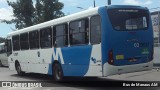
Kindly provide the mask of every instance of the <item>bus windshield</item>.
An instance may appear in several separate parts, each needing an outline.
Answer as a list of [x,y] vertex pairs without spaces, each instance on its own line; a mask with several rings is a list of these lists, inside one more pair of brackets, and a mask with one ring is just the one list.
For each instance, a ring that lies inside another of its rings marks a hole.
[[138,30],[146,30],[148,27],[148,21],[149,19],[148,12],[147,10],[137,9],[109,9],[108,12],[111,23],[114,29],[119,31],[123,31]]

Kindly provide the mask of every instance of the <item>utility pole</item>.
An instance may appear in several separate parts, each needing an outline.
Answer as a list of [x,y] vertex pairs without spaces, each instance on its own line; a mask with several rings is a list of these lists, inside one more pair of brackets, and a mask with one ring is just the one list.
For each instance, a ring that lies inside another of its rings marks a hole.
[[108,0],[108,5],[111,5],[111,0]]
[[95,0],[94,1],[94,7],[96,7],[95,2]]

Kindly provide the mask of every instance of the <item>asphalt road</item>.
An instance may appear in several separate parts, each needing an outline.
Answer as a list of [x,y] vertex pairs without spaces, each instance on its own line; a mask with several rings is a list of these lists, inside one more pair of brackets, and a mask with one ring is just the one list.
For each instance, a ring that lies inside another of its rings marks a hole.
[[[142,90],[142,88],[146,90],[160,90],[160,84],[159,87],[125,87],[125,88],[120,85],[119,86],[121,87],[116,87],[118,82],[122,82],[131,81],[129,82],[136,81],[142,81],[146,82],[155,81],[160,81],[160,71],[158,71],[154,69],[150,71],[137,72],[133,73],[124,74],[120,75],[116,75],[103,78],[90,78],[72,77],[67,77],[64,82],[54,82],[51,76],[41,74],[29,73],[28,73],[24,76],[18,76],[16,72],[17,71],[11,71],[7,68],[9,67],[0,67],[0,81],[28,81],[32,82],[36,81],[45,82],[45,85],[47,85],[50,87],[41,87],[43,88],[36,87],[22,88],[16,87],[12,88],[6,87],[0,88],[0,90],[22,90],[20,89],[27,90],[101,90],[122,90]],[[101,87],[101,84],[108,84],[107,85],[107,87],[105,87],[102,85],[103,87]],[[98,85],[100,86],[97,86]],[[110,85],[112,86],[109,86]]]

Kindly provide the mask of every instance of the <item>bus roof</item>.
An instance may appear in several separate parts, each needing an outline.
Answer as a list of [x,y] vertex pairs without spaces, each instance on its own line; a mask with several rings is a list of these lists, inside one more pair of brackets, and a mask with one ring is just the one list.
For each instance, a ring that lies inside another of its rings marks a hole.
[[109,5],[111,6],[106,7],[110,9],[115,8],[133,8],[142,9],[146,9],[149,10],[147,9],[149,8],[140,6],[134,5]]
[[[69,15],[59,18],[52,20],[42,23],[35,25],[25,28],[15,31],[12,32],[7,35],[7,37],[20,34],[23,33],[24,33],[36,30],[42,29],[46,27],[52,26],[64,23],[78,19],[84,18],[90,16],[98,14],[98,11],[99,7],[95,7],[95,8],[84,10],[84,11]],[[136,8],[143,9],[147,9],[147,8],[139,6],[127,5],[110,5],[106,7],[110,9],[113,8]]]
[[32,26],[22,29],[15,31],[12,32],[7,35],[7,37],[10,36],[16,35],[27,32],[36,30],[51,26],[57,25],[60,24],[71,21],[76,19],[80,19],[85,17],[94,15],[98,14],[98,7],[94,8],[82,11],[83,12],[74,13],[76,14],[69,15],[59,18],[52,20],[42,23]]

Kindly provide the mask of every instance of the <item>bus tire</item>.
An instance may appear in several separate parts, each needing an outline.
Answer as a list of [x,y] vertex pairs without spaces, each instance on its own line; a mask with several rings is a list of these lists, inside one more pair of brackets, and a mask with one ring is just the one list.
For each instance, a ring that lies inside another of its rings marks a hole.
[[18,75],[22,76],[26,73],[22,71],[21,68],[20,64],[17,62],[16,61],[15,67]]
[[63,77],[63,73],[62,68],[60,64],[56,63],[55,65],[54,63],[53,69],[54,73],[53,76],[56,82],[57,81],[62,81]]

